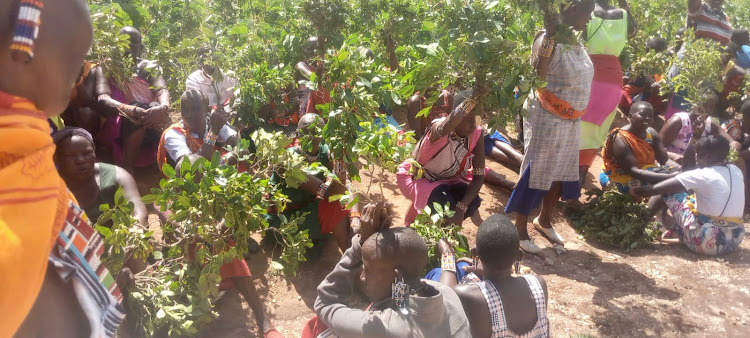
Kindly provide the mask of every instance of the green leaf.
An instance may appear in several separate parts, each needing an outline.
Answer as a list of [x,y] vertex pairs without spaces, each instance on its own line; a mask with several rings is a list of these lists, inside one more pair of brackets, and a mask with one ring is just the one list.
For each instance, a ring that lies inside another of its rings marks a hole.
[[168,178],[174,178],[175,174],[175,171],[173,167],[167,163],[165,163],[162,167],[162,171],[164,175]]

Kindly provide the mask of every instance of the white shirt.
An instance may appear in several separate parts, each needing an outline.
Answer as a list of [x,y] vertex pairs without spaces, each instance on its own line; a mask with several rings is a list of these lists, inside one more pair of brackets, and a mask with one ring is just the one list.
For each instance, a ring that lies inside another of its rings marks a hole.
[[[692,170],[679,174],[676,178],[686,189],[695,191],[696,201],[696,207],[699,213],[710,216],[733,217],[742,217],[745,203],[745,196],[743,176],[739,168],[731,164],[726,166],[716,166]],[[730,178],[730,169],[731,171],[731,181]]]
[[[183,156],[188,155],[193,153],[188,146],[186,137],[178,131],[170,128],[165,132],[164,137],[165,148],[172,160],[176,162]],[[237,135],[237,132],[227,125],[225,125],[220,131],[217,136],[217,142],[224,142],[231,137]],[[201,136],[191,132],[191,135],[197,139]],[[205,130],[209,130],[208,122]],[[179,123],[184,127],[183,121]]]
[[[214,83],[212,79],[205,74],[202,70],[197,70],[188,76],[186,83],[187,90],[193,89],[202,92],[208,99],[210,107],[224,102],[227,98],[234,99],[234,91],[237,84],[236,79],[232,78],[229,73],[222,72],[223,76],[223,79],[221,83],[216,83],[216,87],[214,87]],[[217,97],[220,96],[221,103]]]

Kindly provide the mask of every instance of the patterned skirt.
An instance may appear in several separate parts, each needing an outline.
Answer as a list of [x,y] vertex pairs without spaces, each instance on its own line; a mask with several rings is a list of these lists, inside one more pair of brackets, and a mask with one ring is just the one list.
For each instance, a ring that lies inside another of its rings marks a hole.
[[677,229],[681,242],[691,250],[697,253],[710,256],[717,256],[731,253],[738,248],[744,237],[744,226],[740,220],[729,220],[725,218],[719,218],[695,213],[693,207],[695,203],[694,197],[684,192],[670,195],[664,198],[677,224]]

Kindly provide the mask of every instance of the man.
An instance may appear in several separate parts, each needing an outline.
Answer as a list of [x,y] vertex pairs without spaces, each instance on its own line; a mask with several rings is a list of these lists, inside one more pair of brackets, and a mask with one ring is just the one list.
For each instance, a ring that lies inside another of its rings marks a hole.
[[[68,104],[71,87],[80,73],[80,68],[94,38],[87,3],[81,0],[46,0],[34,3],[11,0],[0,3],[0,63],[0,202],[0,289],[0,337],[62,337],[113,336],[124,316],[119,301],[120,293],[107,270],[98,264],[101,240],[77,205],[55,169],[52,158],[55,149],[50,136],[46,118],[60,114]],[[40,25],[37,37],[25,40],[25,48],[19,48],[14,42],[18,36],[14,34],[31,24]],[[38,17],[28,21],[28,12],[38,13]],[[19,16],[27,21],[17,20]]]
[[228,105],[234,97],[234,93],[237,85],[237,80],[217,68],[213,61],[213,50],[208,47],[203,47],[198,52],[198,56],[200,68],[188,76],[186,83],[186,89],[193,89],[202,93],[208,100],[208,107],[219,105]]
[[715,40],[725,47],[730,41],[732,31],[732,27],[727,16],[722,8],[725,0],[708,0],[707,3],[700,0],[688,0],[688,28],[695,28],[695,38],[705,38]]
[[99,95],[98,103],[114,117],[110,123],[115,126],[105,126],[105,136],[110,136],[105,140],[101,140],[107,146],[112,146],[116,162],[121,162],[123,167],[132,174],[135,167],[148,165],[152,163],[160,135],[171,122],[168,115],[170,99],[169,93],[159,67],[155,62],[141,58],[143,50],[142,38],[140,32],[132,27],[125,27],[120,30],[120,35],[128,35],[130,43],[126,54],[132,58],[135,76],[124,80],[119,83],[114,83],[113,74],[108,74],[109,78],[102,76],[97,80],[97,92],[103,94]]
[[[301,336],[306,337],[314,336],[325,325],[320,325],[321,320],[337,337],[471,337],[469,323],[456,293],[448,286],[432,281],[420,279],[428,260],[427,247],[423,239],[413,229],[406,227],[389,228],[393,217],[383,206],[382,202],[376,205],[370,204],[364,208],[362,220],[362,233],[353,238],[351,247],[345,252],[338,264],[319,286],[315,307],[318,318],[311,321]],[[367,310],[352,308],[347,302],[353,291],[354,278],[361,278],[365,286],[365,293],[372,303]]]
[[174,166],[185,156],[195,154],[210,160],[214,152],[220,150],[222,145],[236,146],[238,141],[238,133],[227,125],[229,118],[228,114],[222,109],[218,109],[208,118],[208,109],[207,98],[199,91],[192,89],[186,91],[181,98],[181,109],[182,121],[171,126],[163,133],[160,143],[157,159],[160,170],[166,162]]

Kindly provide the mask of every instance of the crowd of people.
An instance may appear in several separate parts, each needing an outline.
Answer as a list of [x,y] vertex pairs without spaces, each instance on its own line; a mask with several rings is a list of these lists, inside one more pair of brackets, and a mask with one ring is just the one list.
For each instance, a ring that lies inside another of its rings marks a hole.
[[[680,242],[695,253],[712,256],[736,251],[744,236],[742,218],[746,205],[746,160],[750,160],[750,102],[735,99],[750,65],[750,37],[746,29],[733,29],[722,9],[723,0],[688,0],[687,23],[697,39],[715,40],[722,51],[724,89],[704,88],[699,97],[686,98],[682,91],[663,98],[657,89],[680,71],[673,68],[666,74],[625,74],[618,57],[638,28],[626,1],[573,0],[569,6],[544,14],[544,29],[534,37],[531,63],[545,86],[525,97],[522,147],[517,148],[508,136],[484,128],[474,109],[484,88],[467,88],[460,81],[444,89],[413,95],[406,105],[407,124],[419,138],[411,158],[399,165],[396,178],[399,190],[411,203],[402,226],[394,226],[393,208],[383,202],[345,207],[328,197],[344,193],[351,184],[343,161],[334,158],[320,132],[324,120],[316,106],[330,101],[329,93],[303,85],[321,66],[321,46],[314,36],[304,43],[305,58],[296,65],[295,84],[290,84],[282,102],[272,99],[261,109],[268,128],[309,140],[311,148],[292,143],[287,149],[330,169],[339,179],[312,174],[297,188],[288,187],[278,172],[269,181],[291,200],[285,210],[267,210],[268,225],[279,228],[282,219],[301,211],[309,214],[298,230],[306,230],[315,244],[333,236],[344,256],[318,287],[314,318],[303,328],[302,337],[548,337],[551,329],[547,314],[547,285],[542,277],[519,274],[518,263],[525,253],[536,254],[542,251],[528,233],[529,216],[540,208],[531,225],[554,244],[564,246],[566,240],[551,226],[557,200],[577,200],[594,159],[600,154],[603,164],[598,184],[640,200],[647,198],[654,217],[667,228],[663,239]],[[156,63],[143,57],[144,47],[139,30],[127,26],[118,33],[127,37],[133,77],[120,80],[85,58],[93,39],[86,1],[9,0],[0,4],[0,13],[13,20],[0,26],[0,90],[0,256],[0,314],[0,336],[114,336],[127,313],[121,300],[141,262],[128,262],[121,271],[108,271],[101,262],[104,244],[94,228],[102,204],[113,205],[119,187],[132,205],[137,227],[147,228],[149,212],[167,219],[157,208],[143,203],[134,175],[138,167],[211,159],[218,151],[222,162],[243,170],[236,154],[224,149],[236,145],[244,133],[231,124],[238,82],[233,73],[213,65],[211,48],[196,50],[197,69],[185,79],[185,90],[180,97],[180,121],[170,119],[170,93]],[[487,217],[479,226],[471,258],[458,259],[446,240],[437,245],[441,266],[428,271],[428,250],[424,240],[409,226],[427,205],[448,203],[455,212],[445,223],[458,225],[478,212],[483,200],[478,196],[483,184],[493,184],[511,192],[504,214]],[[273,325],[253,283],[246,260],[236,259],[221,266],[221,289],[236,288],[253,310],[261,337],[284,337]],[[653,37],[645,47],[685,59],[684,46],[691,42],[678,39],[670,52],[665,38]],[[584,32],[585,43],[564,44],[555,40],[560,26]],[[519,173],[519,181],[512,181],[486,167],[487,157]],[[364,311],[347,303],[360,285],[371,304]],[[629,119],[625,126],[612,126],[618,111]],[[403,128],[389,115],[380,124]],[[434,105],[426,107],[427,95],[437,95]],[[371,59],[375,53],[362,47],[361,52]],[[429,107],[427,117],[417,114]]]

